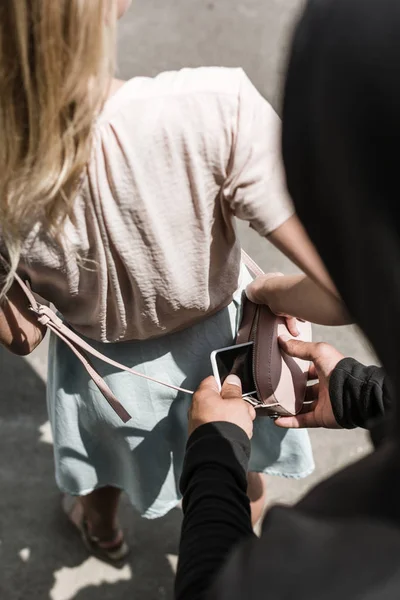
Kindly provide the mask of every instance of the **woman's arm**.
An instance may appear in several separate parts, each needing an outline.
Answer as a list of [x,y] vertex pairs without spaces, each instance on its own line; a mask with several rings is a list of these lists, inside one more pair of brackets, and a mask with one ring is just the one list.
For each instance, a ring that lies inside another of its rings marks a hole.
[[0,308],[0,343],[13,353],[22,356],[28,355],[37,347],[44,337],[47,328],[38,323],[34,313],[30,310],[28,301],[18,284],[14,283],[1,303]]
[[279,227],[270,233],[266,238],[289,259],[294,263],[313,281],[323,288],[326,292],[331,294],[340,300],[340,296],[323,263],[318,253],[303,226],[297,216],[293,215]]
[[339,299],[303,274],[284,276],[269,274],[256,279],[248,286],[246,293],[250,300],[258,304],[267,304],[273,313],[284,316],[289,316],[327,326],[338,326],[353,323],[343,304]]
[[248,286],[247,292],[250,299],[257,303],[267,304],[274,313],[296,317],[324,325],[343,325],[351,323],[352,321],[322,261],[297,216],[293,216],[266,237],[272,243],[288,258],[294,262],[306,275],[285,276],[272,278],[267,276],[258,278]]

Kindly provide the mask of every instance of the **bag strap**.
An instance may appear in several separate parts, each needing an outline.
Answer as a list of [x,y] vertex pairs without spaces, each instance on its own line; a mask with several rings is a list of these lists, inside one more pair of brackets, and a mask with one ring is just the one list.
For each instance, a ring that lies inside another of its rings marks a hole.
[[[108,403],[124,423],[132,419],[130,415],[115,396],[88,358],[87,353],[107,364],[152,382],[177,391],[192,395],[193,391],[170,384],[136,371],[106,356],[94,348],[73,331],[51,308],[38,302],[31,289],[28,282],[23,281],[16,272],[14,278],[27,298],[32,312],[36,315],[39,323],[47,327],[69,347],[79,360]],[[263,270],[242,250],[242,261],[255,276],[263,274]],[[0,255],[0,262],[8,269],[10,264]]]
[[265,274],[264,272],[254,260],[242,249],[241,252],[242,261],[245,265],[255,277],[257,277]]

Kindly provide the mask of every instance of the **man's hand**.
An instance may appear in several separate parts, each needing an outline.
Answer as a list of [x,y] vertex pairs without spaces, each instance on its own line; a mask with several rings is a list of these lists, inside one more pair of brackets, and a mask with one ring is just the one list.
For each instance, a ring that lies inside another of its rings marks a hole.
[[317,379],[318,382],[308,387],[306,394],[306,402],[312,402],[305,405],[301,413],[292,417],[280,417],[274,421],[277,426],[285,428],[312,428],[316,427],[335,428],[340,428],[334,416],[329,395],[329,382],[331,374],[335,367],[344,357],[341,353],[327,343],[312,343],[293,340],[282,335],[279,339],[280,348],[289,356],[311,361],[309,373],[309,379]]
[[253,433],[253,421],[256,415],[255,410],[252,406],[243,400],[242,395],[242,389],[240,379],[234,375],[229,375],[225,381],[220,394],[216,381],[214,377],[210,377],[203,381],[194,396],[193,400],[189,413],[189,435],[196,429],[203,424],[223,421],[232,423],[237,425],[243,429],[251,440]]

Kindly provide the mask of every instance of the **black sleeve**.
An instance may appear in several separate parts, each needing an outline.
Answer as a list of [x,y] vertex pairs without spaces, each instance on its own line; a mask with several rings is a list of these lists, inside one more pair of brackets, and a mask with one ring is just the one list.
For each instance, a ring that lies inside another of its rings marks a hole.
[[247,471],[250,452],[250,442],[244,431],[235,425],[223,422],[204,425],[198,428],[189,438],[181,481],[184,515],[179,553],[179,560],[175,588],[175,599],[180,600],[194,600],[202,598],[233,547],[242,539],[254,537],[251,522],[249,500],[247,496]]
[[400,467],[400,448],[397,440],[390,445],[385,445],[365,458],[321,483],[294,507],[275,507],[268,511],[263,523],[261,537],[244,540],[231,553],[213,582],[204,600],[281,600],[292,599],[323,600],[352,600],[356,598],[372,600],[392,600],[400,597],[400,572],[398,566],[398,554],[400,550],[400,512],[399,508],[400,482],[398,475]]
[[329,387],[330,397],[334,414],[337,421],[341,426],[348,429],[358,427],[370,428],[370,424],[381,421],[392,404],[390,383],[383,369],[375,366],[365,366],[351,358],[346,358],[339,362],[331,375]]
[[[295,507],[276,507],[268,512],[263,524],[261,538],[252,535],[248,507],[244,501],[245,479],[239,462],[243,457],[239,442],[237,458],[227,445],[212,442],[214,434],[210,432],[210,443],[206,445],[207,433],[204,429],[192,443],[192,458],[185,464],[185,514],[175,596],[180,600],[265,600],[293,598],[306,598],[310,600],[352,600],[357,597],[377,600],[399,598],[400,576],[398,566],[400,547],[398,496],[400,485],[398,476],[399,454],[398,444],[383,448],[325,481],[312,491]],[[226,457],[221,461],[212,459],[213,450]],[[382,497],[382,488],[388,492]]]

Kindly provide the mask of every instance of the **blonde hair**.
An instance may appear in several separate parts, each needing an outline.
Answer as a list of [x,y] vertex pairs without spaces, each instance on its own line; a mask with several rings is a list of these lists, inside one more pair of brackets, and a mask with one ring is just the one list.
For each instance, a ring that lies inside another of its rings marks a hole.
[[73,218],[73,204],[80,178],[90,157],[93,123],[104,102],[114,70],[115,22],[116,2],[111,0],[1,0],[0,7],[0,234],[12,268],[2,292],[8,288],[19,261],[23,243],[30,231],[37,227],[53,240],[58,240],[66,219]]

